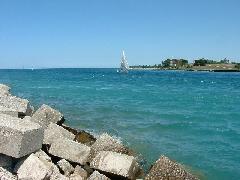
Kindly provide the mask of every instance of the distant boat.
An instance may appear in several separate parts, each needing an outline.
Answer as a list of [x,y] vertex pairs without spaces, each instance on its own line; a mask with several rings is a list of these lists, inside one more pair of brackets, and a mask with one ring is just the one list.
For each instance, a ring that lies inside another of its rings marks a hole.
[[118,72],[123,73],[128,73],[129,69],[129,64],[128,66],[127,60],[125,54],[124,50],[123,52],[122,50],[122,55],[121,59],[120,68]]

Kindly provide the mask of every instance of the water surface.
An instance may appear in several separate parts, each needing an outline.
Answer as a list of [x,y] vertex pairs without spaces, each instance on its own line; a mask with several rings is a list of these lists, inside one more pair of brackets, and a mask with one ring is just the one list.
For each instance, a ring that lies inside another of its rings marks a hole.
[[45,69],[41,70],[0,70],[0,82],[10,85],[15,95],[29,99],[34,106],[39,107],[43,102],[63,111],[69,125],[80,128],[99,134],[106,131],[112,135],[122,138],[123,142],[142,154],[145,158],[147,163],[147,167],[153,162],[158,159],[162,153],[192,168],[207,179],[240,179],[240,173],[240,73],[220,73],[198,72],[168,71],[133,71],[128,74],[118,74],[115,69]]

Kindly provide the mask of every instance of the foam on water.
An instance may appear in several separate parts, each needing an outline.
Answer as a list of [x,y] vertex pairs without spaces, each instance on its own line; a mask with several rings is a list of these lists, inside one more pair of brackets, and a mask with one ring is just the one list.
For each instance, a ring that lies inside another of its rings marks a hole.
[[159,158],[160,154],[164,154],[184,164],[202,176],[207,179],[238,179],[240,176],[240,98],[240,73],[218,73],[196,72],[168,71],[133,71],[128,74],[118,74],[115,69],[46,69],[44,70],[0,70],[0,82],[8,84],[12,87],[13,94],[29,99],[35,107],[39,107],[43,102],[59,109],[64,113],[68,124],[74,127],[84,129],[99,134],[105,132],[117,137],[121,137],[121,140],[143,155],[146,160],[148,169],[150,164]]

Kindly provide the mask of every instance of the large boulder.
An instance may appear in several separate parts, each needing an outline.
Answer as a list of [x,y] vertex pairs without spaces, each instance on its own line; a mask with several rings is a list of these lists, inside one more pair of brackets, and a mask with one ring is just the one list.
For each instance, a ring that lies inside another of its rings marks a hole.
[[43,140],[44,130],[37,124],[30,121],[24,120],[7,115],[3,114],[0,114],[0,153],[13,157],[18,158],[22,157],[35,151],[41,149]]
[[68,139],[60,139],[58,140],[53,142],[50,147],[49,152],[51,154],[58,157],[74,162],[78,163],[82,165],[86,164],[86,161],[87,163],[90,152],[90,147],[87,146]]
[[19,167],[19,165],[15,165],[19,168],[15,169],[15,171],[17,174],[19,179],[30,179],[39,180],[48,179],[55,174],[59,174],[60,173],[57,167],[52,163],[39,158],[36,155],[32,154],[24,160]]
[[63,139],[64,138],[72,140],[75,138],[75,135],[68,131],[62,127],[56,124],[52,123],[51,122],[45,130],[44,133],[44,137],[43,144],[51,144],[55,141],[59,139]]
[[191,174],[185,170],[183,166],[171,160],[167,157],[165,156],[161,156],[156,162],[153,166],[150,171],[145,178],[145,180],[165,180],[169,179],[176,180],[185,180],[183,179],[191,180],[195,180],[199,179],[195,177]]
[[43,104],[33,115],[31,119],[31,121],[35,122],[41,125],[42,127],[47,128],[47,127],[51,122],[53,123],[60,124],[64,121],[64,117],[63,114],[47,105]]
[[87,180],[109,180],[111,179],[102,174],[97,171],[94,171]]
[[95,169],[96,169],[117,175],[122,176],[126,178],[132,179],[136,178],[136,174],[139,169],[139,166],[134,157],[123,154],[118,153],[109,151],[100,151],[92,161],[91,160],[90,166]]
[[99,153],[97,152],[104,151],[109,151],[116,152],[124,154],[131,155],[129,150],[125,147],[124,146],[119,140],[114,138],[106,133],[105,133],[101,135],[91,147],[90,159],[92,159]]
[[15,117],[19,117],[19,115],[18,111],[17,111],[14,109],[7,107],[6,107],[2,105],[0,105],[0,112],[1,114],[5,114]]
[[9,169],[10,167],[10,170],[13,164],[13,158],[9,156],[3,155],[5,154],[0,154],[0,167],[6,168]]
[[61,171],[62,169],[62,173],[63,172],[65,176],[69,176],[70,174],[74,172],[74,168],[69,162],[64,159],[61,159],[61,160],[57,162],[57,164],[60,169]]
[[17,180],[18,179],[17,176],[13,175],[12,173],[5,169],[1,167],[0,168],[0,179],[3,180]]
[[[15,96],[8,95],[6,96],[0,96],[0,105],[2,108],[2,110],[4,106],[5,107],[7,112],[9,111],[12,112],[17,112],[19,117],[23,117],[27,115],[30,116],[32,115],[32,112],[33,110],[28,100],[20,98]],[[4,112],[3,109],[2,112]]]

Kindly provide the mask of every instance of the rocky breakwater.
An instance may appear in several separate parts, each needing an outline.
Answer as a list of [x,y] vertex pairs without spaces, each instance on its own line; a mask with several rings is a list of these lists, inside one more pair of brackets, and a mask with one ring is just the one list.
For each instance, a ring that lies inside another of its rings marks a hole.
[[99,180],[122,179],[190,179],[198,179],[189,173],[179,164],[172,161],[165,156],[161,156],[159,160],[154,164],[147,175],[145,176],[141,167],[138,161],[137,154],[121,143],[120,141],[105,133],[96,138],[92,135],[84,131],[74,129],[64,124],[64,118],[63,114],[47,105],[42,105],[35,113],[28,100],[10,95],[10,87],[0,84],[0,180],[12,180],[16,179],[39,180],[43,180],[47,179],[52,180]]

